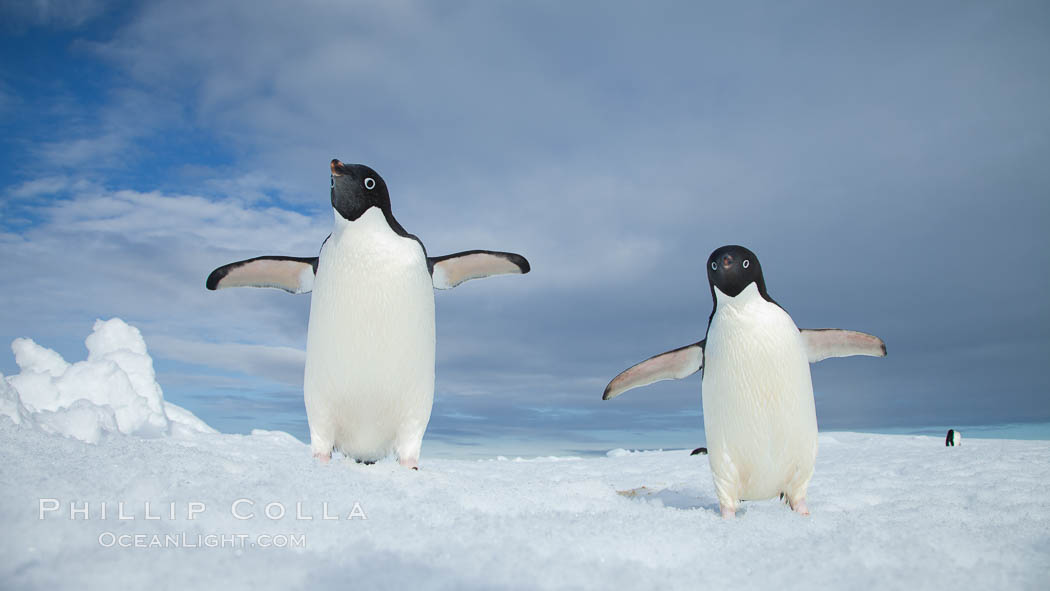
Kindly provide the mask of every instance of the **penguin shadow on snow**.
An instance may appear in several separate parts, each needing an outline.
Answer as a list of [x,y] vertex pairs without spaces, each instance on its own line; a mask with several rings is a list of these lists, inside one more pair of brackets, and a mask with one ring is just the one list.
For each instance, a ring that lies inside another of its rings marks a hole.
[[[701,494],[697,494],[693,491],[687,490],[680,491],[668,489],[664,489],[652,497],[658,500],[666,507],[670,507],[682,510],[701,510],[712,513],[717,516],[721,515],[718,501],[716,497]],[[747,512],[742,510],[740,513],[742,515]]]
[[[642,499],[659,501],[663,506],[682,510],[700,510],[713,512],[717,515],[721,512],[717,498],[706,495],[701,491],[685,487],[680,488],[671,486],[663,488],[642,486],[637,488],[626,490],[617,490],[618,494],[629,499]],[[708,450],[704,446],[693,450],[690,456],[706,455]],[[741,510],[740,514],[745,514],[747,510]]]
[[[620,495],[632,500],[658,501],[664,507],[682,510],[702,510],[706,512],[711,512],[716,515],[721,514],[717,497],[705,494],[698,490],[685,487],[679,488],[675,487],[659,488],[643,486],[634,489],[617,491]],[[742,510],[741,515],[747,512]]]
[[[658,501],[662,507],[687,511],[698,510],[711,513],[716,516],[721,516],[721,508],[717,497],[692,488],[684,487],[679,488],[674,486],[662,488],[642,486],[634,489],[624,490],[617,490],[618,494],[632,500]],[[747,515],[749,504],[762,501],[742,501],[737,511],[737,515],[742,517]],[[786,503],[785,499],[779,498],[780,503]]]

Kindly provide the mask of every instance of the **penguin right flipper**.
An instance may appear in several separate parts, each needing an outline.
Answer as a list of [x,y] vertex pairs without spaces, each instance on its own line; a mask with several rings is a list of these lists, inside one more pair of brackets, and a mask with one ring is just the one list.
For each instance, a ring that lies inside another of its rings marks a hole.
[[514,253],[479,250],[472,250],[438,257],[428,257],[428,263],[431,268],[434,287],[438,289],[450,289],[468,280],[503,274],[527,274],[530,270],[530,264],[523,256]]
[[887,353],[885,343],[876,336],[860,332],[838,329],[800,329],[809,362],[815,363],[831,357],[844,357],[858,355],[885,357]]
[[655,356],[624,371],[614,378],[608,385],[603,394],[603,400],[609,400],[631,389],[664,380],[685,378],[699,371],[703,364],[705,340]]
[[214,270],[207,279],[206,284],[207,289],[212,290],[234,287],[269,287],[278,288],[294,294],[308,293],[312,291],[314,279],[318,263],[318,257],[262,256],[228,264]]

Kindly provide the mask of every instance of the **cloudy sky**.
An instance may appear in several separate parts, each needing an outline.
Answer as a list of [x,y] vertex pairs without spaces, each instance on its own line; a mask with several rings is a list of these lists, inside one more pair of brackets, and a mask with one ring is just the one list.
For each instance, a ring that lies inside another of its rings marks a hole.
[[[205,291],[204,279],[214,266],[260,254],[314,255],[330,228],[328,160],[368,163],[385,176],[398,220],[436,255],[473,248],[512,250],[530,258],[533,274],[474,282],[437,294],[438,356],[436,403],[427,441],[453,449],[546,442],[562,449],[702,444],[699,377],[658,384],[602,403],[602,387],[620,370],[651,355],[701,339],[711,307],[703,265],[710,251],[728,242],[747,245],[761,257],[769,290],[802,327],[843,327],[875,333],[887,341],[890,357],[829,360],[813,367],[818,415],[825,430],[1050,421],[1050,165],[1050,7],[1044,2],[813,3],[577,2],[277,2],[4,0],[0,13],[0,196],[0,271],[6,283],[0,314],[0,342],[26,335],[76,361],[95,318],[118,316],[142,329],[167,396],[226,432],[270,427],[306,437],[301,387],[309,298],[271,290]],[[17,373],[12,355],[0,356],[0,372]]]

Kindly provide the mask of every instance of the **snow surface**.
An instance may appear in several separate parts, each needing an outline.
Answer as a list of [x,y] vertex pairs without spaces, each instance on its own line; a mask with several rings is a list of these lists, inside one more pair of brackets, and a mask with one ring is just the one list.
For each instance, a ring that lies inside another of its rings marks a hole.
[[[0,588],[160,588],[287,589],[319,585],[333,588],[428,589],[788,588],[959,588],[1045,588],[1050,580],[1050,442],[966,439],[961,447],[946,448],[942,437],[833,433],[820,435],[820,451],[808,501],[813,516],[802,518],[777,501],[744,503],[735,520],[721,520],[706,455],[689,457],[688,451],[647,452],[611,451],[605,457],[461,460],[427,456],[425,441],[421,472],[403,469],[390,459],[369,467],[338,459],[325,466],[312,459],[308,446],[283,432],[257,431],[248,436],[215,433],[186,410],[165,404],[139,333],[119,320],[96,324],[86,361],[71,365],[30,341],[15,341],[21,374],[0,380],[0,477],[4,495],[0,510]],[[117,541],[150,546],[154,534],[204,546],[208,535],[246,535],[244,547],[123,547]],[[263,536],[302,534],[305,548],[262,548]],[[88,507],[88,519],[70,519],[70,503]],[[270,502],[287,511],[281,520],[264,516]],[[132,520],[117,519],[119,501]],[[296,519],[296,503],[313,520]],[[324,503],[338,520],[323,520]],[[186,514],[193,508],[203,508],[191,521]]]

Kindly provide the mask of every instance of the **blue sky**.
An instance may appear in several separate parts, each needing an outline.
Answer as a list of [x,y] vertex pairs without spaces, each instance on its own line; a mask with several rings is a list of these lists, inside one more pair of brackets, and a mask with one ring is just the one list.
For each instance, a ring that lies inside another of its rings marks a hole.
[[[1050,421],[1049,223],[1050,83],[1050,11],[1044,3],[809,3],[805,5],[696,3],[415,3],[117,2],[69,0],[3,4],[0,76],[0,248],[7,287],[0,313],[0,342],[26,335],[76,361],[95,317],[119,316],[143,330],[167,397],[226,432],[278,427],[305,438],[301,376],[309,298],[268,290],[205,291],[203,278],[217,265],[259,254],[313,255],[329,230],[328,160],[370,164],[386,178],[397,217],[434,255],[479,247],[521,252],[533,263],[531,275],[474,282],[438,295],[438,395],[427,441],[466,448],[487,440],[556,442],[563,448],[688,445],[702,442],[699,377],[657,385],[602,403],[604,383],[633,362],[701,338],[711,306],[702,265],[713,248],[729,243],[746,244],[761,258],[770,292],[803,328],[833,326],[873,332],[888,342],[889,358],[829,360],[813,367],[821,428],[886,428]],[[0,358],[0,372],[17,372],[13,357]]]

